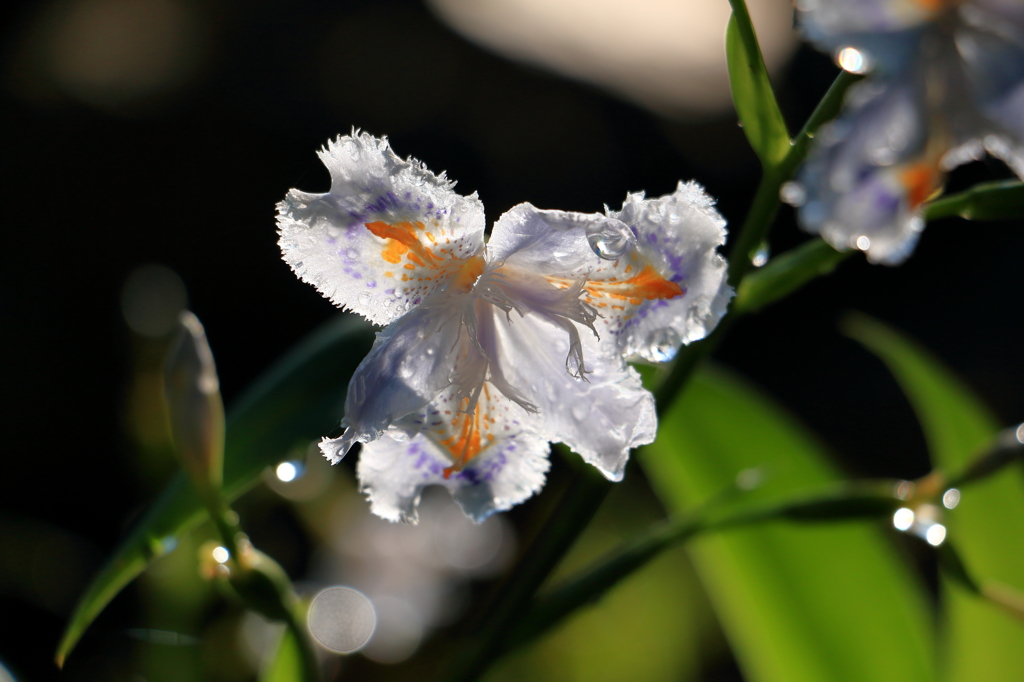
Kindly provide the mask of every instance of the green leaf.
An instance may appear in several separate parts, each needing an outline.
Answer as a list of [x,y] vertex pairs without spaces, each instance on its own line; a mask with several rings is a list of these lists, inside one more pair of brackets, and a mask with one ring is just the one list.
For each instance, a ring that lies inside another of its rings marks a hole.
[[[224,468],[224,489],[227,499],[234,499],[257,483],[265,467],[275,464],[298,442],[322,436],[336,427],[341,417],[349,378],[369,349],[373,338],[368,326],[354,317],[340,316],[310,335],[270,368],[247,389],[228,413]],[[56,657],[59,666],[90,624],[121,589],[142,572],[153,559],[173,549],[179,537],[205,518],[203,505],[182,474],[174,478],[91,583],[77,605],[57,650]]]
[[726,37],[727,60],[733,99],[739,120],[752,147],[766,168],[774,167],[784,158],[790,147],[790,137],[773,92],[753,26],[743,0],[733,0],[733,13],[728,25]]
[[1000,181],[979,184],[963,192],[949,196],[940,198],[925,207],[925,218],[931,220],[956,216],[971,220],[1005,220],[1019,218],[1024,218],[1024,184],[1016,180]]
[[848,257],[852,252],[839,252],[821,239],[812,239],[798,247],[771,260],[762,268],[748,274],[739,285],[732,312],[737,313],[755,311],[788,295],[813,279],[830,273],[837,265]]
[[[689,544],[696,565],[744,673],[751,682],[905,681],[934,679],[930,618],[922,591],[873,522],[851,521],[840,523],[776,523],[700,536]],[[841,481],[819,446],[790,417],[742,381],[721,371],[707,368],[699,372],[661,424],[658,440],[642,452],[641,462],[665,505],[678,514],[703,503],[734,483],[738,473],[756,467],[765,473],[766,483],[746,496],[744,500],[780,500]]]
[[302,653],[294,633],[290,628],[284,628],[277,649],[271,662],[262,672],[259,678],[260,682],[301,682],[306,677]]
[[[971,391],[924,348],[876,320],[860,315],[847,316],[842,329],[884,360],[909,399],[921,423],[934,464],[946,473],[959,473],[997,434],[997,421]],[[972,578],[982,583],[995,580],[1019,589],[1024,588],[1024,553],[1019,551],[1024,532],[1024,490],[1019,469],[1010,469],[961,489],[961,503],[945,516],[950,538],[971,570]],[[1024,679],[1024,628],[1009,614],[973,597],[952,579],[944,584],[947,601],[945,660],[948,680],[1010,681]]]

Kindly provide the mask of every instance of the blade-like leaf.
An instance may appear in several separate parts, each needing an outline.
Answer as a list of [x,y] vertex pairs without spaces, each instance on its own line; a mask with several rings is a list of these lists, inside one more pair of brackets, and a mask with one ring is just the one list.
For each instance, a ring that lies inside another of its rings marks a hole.
[[[373,336],[368,326],[356,318],[345,316],[329,322],[309,336],[263,374],[240,398],[228,413],[224,468],[224,491],[231,500],[256,484],[265,467],[277,463],[297,441],[319,437],[336,427],[340,419],[349,378],[370,347]],[[144,570],[153,559],[173,549],[179,537],[203,519],[206,512],[191,486],[180,473],[171,482],[92,582],[76,606],[55,656],[59,665],[75,645],[85,630],[120,590]]]
[[979,184],[963,192],[949,196],[940,198],[925,207],[925,219],[932,220],[947,217],[957,216],[971,220],[1000,220],[1024,218],[1024,183],[1014,180],[992,182]]
[[[805,525],[781,522],[697,538],[690,544],[693,558],[747,679],[756,682],[900,681],[934,679],[930,638],[931,624],[922,590],[899,561],[881,533],[869,521]],[[718,370],[701,370],[660,425],[659,439],[642,453],[642,464],[667,507],[678,512],[702,503],[732,484],[739,472],[759,467],[768,481],[747,499],[780,499],[840,480],[820,448],[792,419],[743,382]]]
[[260,675],[259,682],[302,682],[306,677],[302,654],[297,640],[294,633],[291,629],[286,628],[282,633],[278,646],[273,658]]
[[[861,315],[850,315],[844,322],[844,331],[874,352],[887,364],[910,401],[920,421],[935,465],[949,473],[958,473],[997,434],[997,422],[970,390],[927,351],[880,322]],[[945,517],[950,536],[977,581],[995,580],[1020,589],[1024,587],[1024,556],[1019,547],[1024,534],[1024,492],[1019,469],[1010,469],[961,489],[960,504]],[[947,643],[943,648],[948,680],[983,680],[996,682],[1024,679],[1024,628],[1010,615],[969,595],[958,586],[947,585]]]
[[726,39],[727,60],[733,99],[739,120],[752,147],[766,167],[773,167],[779,163],[790,148],[790,139],[785,123],[778,106],[748,12],[742,0],[733,1],[733,14],[728,24]]

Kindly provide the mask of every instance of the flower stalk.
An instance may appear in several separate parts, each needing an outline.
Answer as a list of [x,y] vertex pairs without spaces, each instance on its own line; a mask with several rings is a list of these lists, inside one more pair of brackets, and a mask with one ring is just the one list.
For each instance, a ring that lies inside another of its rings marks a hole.
[[178,336],[165,365],[165,391],[172,434],[179,460],[205,507],[227,554],[226,560],[216,559],[221,568],[213,575],[247,607],[272,620],[284,622],[298,643],[302,660],[302,682],[318,682],[319,666],[301,616],[302,609],[288,576],[274,560],[253,547],[241,529],[237,515],[230,509],[222,490],[225,428],[224,409],[214,360],[202,324],[190,311],[181,314]]

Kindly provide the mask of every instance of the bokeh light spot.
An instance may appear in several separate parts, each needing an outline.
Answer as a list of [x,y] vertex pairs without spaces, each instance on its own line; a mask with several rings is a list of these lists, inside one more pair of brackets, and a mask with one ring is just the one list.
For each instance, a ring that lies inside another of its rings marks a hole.
[[226,548],[222,546],[218,546],[212,550],[212,556],[215,561],[220,564],[226,563],[230,558],[230,553]]
[[939,546],[944,540],[946,536],[946,528],[941,524],[932,524],[927,530],[925,534],[925,538],[928,543],[933,546]]
[[318,643],[327,649],[342,654],[352,653],[360,649],[368,642],[374,631],[376,624],[376,613],[370,600],[359,591],[349,587],[338,586],[325,589],[315,597],[309,609],[308,618],[309,630]]
[[905,531],[911,528],[915,519],[915,515],[914,511],[905,507],[897,510],[893,516],[893,524],[895,528],[901,531]]
[[942,499],[943,505],[948,509],[954,509],[959,504],[961,497],[960,491],[958,489],[952,488],[944,492]]

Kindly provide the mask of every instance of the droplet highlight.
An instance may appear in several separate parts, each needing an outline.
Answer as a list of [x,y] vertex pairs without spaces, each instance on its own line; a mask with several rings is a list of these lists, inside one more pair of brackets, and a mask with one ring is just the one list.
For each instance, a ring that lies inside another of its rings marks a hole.
[[607,260],[617,260],[626,254],[636,242],[630,228],[620,221],[612,219],[608,219],[587,229],[587,240],[592,250],[601,258]]
[[768,262],[770,255],[770,246],[765,242],[761,244],[761,245],[751,258],[751,262],[753,266],[759,268],[764,266]]
[[671,361],[677,354],[682,341],[680,336],[673,328],[664,328],[653,331],[648,338],[647,345],[641,351],[641,356],[650,361],[659,363]]
[[897,530],[906,531],[912,527],[915,519],[915,514],[913,510],[905,507],[896,510],[893,516],[893,525]]
[[789,205],[795,207],[799,207],[806,203],[807,197],[806,190],[803,185],[798,182],[792,181],[788,181],[781,186],[779,192],[780,200]]
[[855,74],[863,74],[869,71],[872,66],[872,61],[870,57],[867,53],[852,47],[844,47],[837,52],[836,57],[836,61],[839,66],[846,71]]
[[957,507],[960,501],[961,497],[960,491],[954,487],[945,491],[942,498],[943,506],[949,509],[953,509]]

